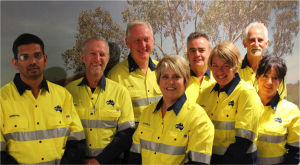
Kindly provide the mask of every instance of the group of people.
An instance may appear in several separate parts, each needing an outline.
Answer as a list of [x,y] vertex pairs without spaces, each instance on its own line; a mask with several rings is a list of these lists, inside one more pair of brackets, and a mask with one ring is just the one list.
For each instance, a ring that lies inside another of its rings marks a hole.
[[298,164],[300,143],[300,113],[298,107],[285,99],[287,95],[284,79],[287,69],[285,62],[281,58],[263,55],[264,50],[269,44],[267,28],[261,23],[255,22],[247,26],[244,33],[243,46],[248,49],[243,61],[239,51],[235,45],[229,42],[221,42],[212,49],[208,35],[202,32],[192,32],[187,39],[187,61],[181,56],[166,56],[158,62],[150,58],[154,41],[152,26],[144,20],[136,20],[127,25],[125,42],[130,51],[129,57],[116,65],[104,76],[104,71],[110,57],[107,40],[98,36],[87,39],[82,46],[81,59],[85,66],[85,76],[68,84],[65,88],[47,81],[42,74],[47,64],[48,57],[45,53],[43,41],[35,35],[26,33],[19,36],[13,43],[14,56],[12,63],[15,69],[19,71],[11,82],[1,88],[1,164],[169,164]]

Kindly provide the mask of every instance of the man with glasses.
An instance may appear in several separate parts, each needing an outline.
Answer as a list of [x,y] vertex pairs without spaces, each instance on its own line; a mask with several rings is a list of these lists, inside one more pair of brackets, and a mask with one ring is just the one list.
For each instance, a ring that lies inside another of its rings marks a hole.
[[47,55],[44,55],[44,45],[42,40],[38,37],[34,35],[25,33],[19,36],[13,43],[13,50],[14,56],[12,63],[15,69],[19,71],[11,82],[1,88],[1,164],[34,164],[38,163],[49,164],[80,164],[84,161],[85,145],[85,137],[79,117],[74,107],[71,94],[64,88],[47,81],[43,75],[44,68],[47,66]]

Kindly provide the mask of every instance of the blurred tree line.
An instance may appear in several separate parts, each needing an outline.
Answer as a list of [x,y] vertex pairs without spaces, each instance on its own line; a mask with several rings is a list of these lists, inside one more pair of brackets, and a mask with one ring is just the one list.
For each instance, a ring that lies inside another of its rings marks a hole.
[[[169,0],[127,0],[127,4],[122,12],[123,22],[126,24],[138,18],[143,19],[151,23],[155,37],[155,41],[153,49],[153,54],[157,60],[164,56],[178,54],[184,55],[187,50],[186,39],[189,34],[194,31],[204,31],[210,35],[212,46],[217,44],[222,41],[226,40],[235,43],[239,38],[243,39],[244,28],[252,22],[257,21],[264,23],[273,35],[269,45],[270,49],[265,52],[265,55],[272,55],[280,57],[291,55],[294,46],[293,39],[298,36],[299,28],[299,20],[298,15],[299,5],[299,1],[289,1],[265,0],[259,1],[247,0],[243,1],[227,0],[216,0],[212,1],[206,0],[183,0],[179,1]],[[84,71],[84,66],[80,59],[81,46],[87,38],[94,36],[101,36],[105,38],[110,42],[111,60],[115,63],[119,62],[120,55],[124,59],[128,57],[129,51],[125,44],[125,30],[118,23],[114,23],[109,12],[102,7],[98,7],[93,11],[82,11],[79,16],[76,38],[76,44],[70,49],[61,54],[68,71],[73,69],[75,74]],[[166,50],[166,45],[172,45],[172,50]],[[193,31],[188,31],[186,27],[193,27]],[[108,68],[112,67],[113,64],[109,64]]]

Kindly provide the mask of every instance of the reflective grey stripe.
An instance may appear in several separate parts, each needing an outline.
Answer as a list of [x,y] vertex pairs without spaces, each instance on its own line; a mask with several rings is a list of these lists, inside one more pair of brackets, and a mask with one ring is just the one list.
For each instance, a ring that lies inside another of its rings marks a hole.
[[257,135],[253,132],[252,131],[240,128],[236,128],[235,130],[236,132],[236,136],[239,137],[245,138],[248,139],[253,142],[255,138],[255,135]]
[[286,140],[287,136],[286,135],[282,136],[277,136],[271,135],[260,133],[259,133],[258,137],[258,141],[260,141],[272,143],[280,143]]
[[[56,160],[49,161],[40,163],[34,163],[37,164],[52,164],[59,165],[61,160],[60,159],[56,159]],[[31,164],[23,163],[18,163],[21,165],[32,165],[32,162]]]
[[300,147],[300,142],[298,141],[299,142],[290,143],[286,143],[289,145],[295,147]]
[[163,153],[171,155],[180,155],[185,154],[186,150],[186,146],[173,146],[160,143],[157,143],[140,139],[141,144],[141,148],[148,149],[146,150],[151,150],[157,152]]
[[[227,151],[228,147],[217,146],[213,146],[212,153],[214,154],[221,155],[225,155],[223,154]],[[257,150],[256,143],[255,143],[251,145],[246,153],[252,153]]]
[[115,128],[117,127],[117,123],[116,119],[115,121],[97,120],[94,120],[82,119],[81,121],[84,128]]
[[224,130],[235,130],[235,122],[231,122],[217,121],[212,121],[213,125],[214,123],[215,129]]
[[154,97],[144,98],[132,100],[132,106],[135,107],[146,106],[156,101],[160,100],[162,96],[158,96]]
[[284,162],[285,160],[286,155],[282,155],[284,156],[274,157],[258,157],[258,164],[276,164]]
[[15,141],[29,141],[43,139],[48,139],[52,138],[63,137],[68,135],[69,127],[64,127],[66,128],[59,128],[46,130],[42,130],[26,132],[17,132],[9,133],[4,135],[7,142],[10,138],[11,139]]
[[73,140],[82,140],[86,138],[85,135],[84,131],[80,131],[78,132],[73,132],[69,133],[68,140],[67,138],[68,141]]
[[101,152],[102,154],[102,152],[104,148],[86,148],[86,152],[85,155],[91,157],[95,157],[99,155]]
[[0,143],[1,147],[1,151],[6,151],[6,142],[1,141],[1,145]]
[[206,154],[192,151],[188,151],[190,152],[188,154],[192,161],[203,163],[208,164],[210,164],[211,159],[211,155]]
[[130,149],[130,152],[140,153],[139,154],[141,153],[141,145],[139,144],[135,144],[133,143]]
[[134,121],[129,121],[119,124],[118,125],[118,132],[124,130],[128,128],[135,128],[135,121],[133,120]]

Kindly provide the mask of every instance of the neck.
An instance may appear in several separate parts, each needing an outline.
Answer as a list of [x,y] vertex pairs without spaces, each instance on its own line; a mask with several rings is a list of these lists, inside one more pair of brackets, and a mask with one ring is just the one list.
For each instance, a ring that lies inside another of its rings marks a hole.
[[138,66],[144,73],[146,76],[147,72],[149,63],[149,58],[146,60],[141,61],[137,60],[136,60],[133,58],[136,63]]
[[86,78],[88,82],[90,87],[92,88],[96,88],[98,86],[99,80],[100,82],[102,75],[103,77],[103,72],[101,75],[97,76],[96,77],[92,75],[87,71],[86,72]]
[[191,70],[195,73],[200,84],[201,84],[205,73],[206,73],[207,69],[207,66],[203,66],[205,67],[197,68],[191,67]]
[[163,96],[163,104],[161,108],[163,118],[165,114],[166,113],[168,108],[172,106],[176,101],[175,99],[175,101],[173,100],[165,99]]
[[20,76],[21,80],[27,85],[31,88],[31,91],[35,98],[37,99],[40,91],[41,85],[42,87],[43,75],[39,76],[38,78],[32,79],[25,79],[21,74]]
[[265,96],[259,92],[258,93],[258,94],[260,98],[263,105],[266,106],[266,104],[270,102],[273,98],[275,96],[271,96],[267,97],[269,96]]
[[259,56],[253,56],[247,53],[247,59],[253,71],[256,73],[259,63],[262,58],[263,55]]

